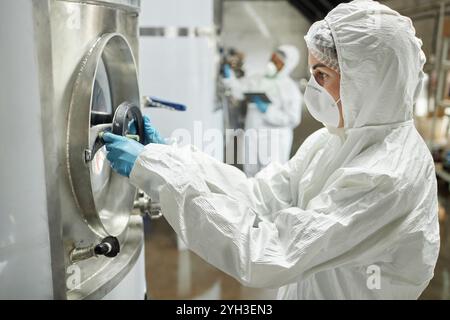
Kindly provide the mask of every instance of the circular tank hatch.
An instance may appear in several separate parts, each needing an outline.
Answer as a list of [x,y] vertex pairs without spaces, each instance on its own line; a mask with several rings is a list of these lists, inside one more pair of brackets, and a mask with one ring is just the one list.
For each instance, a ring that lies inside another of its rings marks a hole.
[[[116,112],[122,114],[124,109],[138,109],[140,98],[136,65],[130,46],[124,37],[119,34],[106,34],[97,40],[83,59],[80,66],[74,87],[69,111],[67,141],[67,162],[70,182],[74,196],[84,218],[92,230],[101,236],[118,236],[126,229],[133,206],[136,193],[136,189],[123,177],[112,171],[106,157],[106,151],[104,146],[98,144],[100,132],[112,127],[112,122],[116,120]],[[122,120],[127,122],[131,120],[126,112]]]

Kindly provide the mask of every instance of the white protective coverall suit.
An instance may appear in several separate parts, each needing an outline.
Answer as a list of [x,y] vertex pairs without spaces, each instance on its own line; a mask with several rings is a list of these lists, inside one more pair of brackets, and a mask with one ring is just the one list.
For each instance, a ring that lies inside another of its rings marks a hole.
[[371,0],[359,0],[336,7],[325,19],[332,31],[336,44],[341,74],[341,95],[345,126],[342,130],[320,129],[309,137],[285,166],[273,162],[254,178],[248,178],[238,169],[224,164],[189,146],[183,147],[149,144],[138,158],[130,177],[132,183],[160,202],[166,219],[189,248],[213,265],[237,279],[246,286],[280,288],[278,298],[287,299],[417,299],[432,278],[439,249],[439,229],[437,215],[437,189],[433,161],[428,149],[413,124],[411,107],[419,94],[423,75],[422,68],[425,61],[420,42],[415,36],[411,21],[385,6]]
[[282,52],[285,57],[283,68],[273,77],[263,76],[253,76],[241,79],[232,78],[225,80],[226,84],[230,86],[232,95],[238,99],[244,99],[244,92],[264,92],[271,101],[265,114],[258,110],[254,103],[249,103],[245,123],[245,131],[256,129],[256,135],[249,133],[245,144],[242,144],[242,156],[239,160],[243,162],[244,171],[249,176],[253,176],[272,161],[277,161],[283,164],[287,162],[290,158],[293,139],[293,130],[300,124],[301,118],[302,95],[297,85],[290,75],[299,63],[299,51],[294,45],[282,45],[276,50]]

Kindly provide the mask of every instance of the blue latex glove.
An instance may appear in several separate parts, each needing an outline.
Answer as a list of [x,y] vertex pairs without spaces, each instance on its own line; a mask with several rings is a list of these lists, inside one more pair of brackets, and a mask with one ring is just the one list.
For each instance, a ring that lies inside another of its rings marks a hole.
[[261,98],[256,96],[257,97],[252,97],[252,102],[255,103],[258,109],[261,113],[266,113],[269,106],[269,104],[263,101],[262,100]]
[[[144,139],[143,144],[146,145],[150,143],[162,144],[166,144],[164,140],[160,134],[151,124],[150,118],[146,116],[143,117],[144,123],[144,134],[145,138]],[[129,123],[128,128],[128,130],[130,134],[136,134],[137,132],[134,120],[133,120]]]
[[131,139],[122,136],[116,135],[108,132],[103,135],[103,139],[105,143],[106,149],[108,151],[107,158],[110,162],[112,169],[121,175],[129,177],[135,162],[140,153],[143,151],[144,147],[143,145]]
[[231,76],[231,66],[229,64],[225,64],[223,68],[224,78],[229,79]]

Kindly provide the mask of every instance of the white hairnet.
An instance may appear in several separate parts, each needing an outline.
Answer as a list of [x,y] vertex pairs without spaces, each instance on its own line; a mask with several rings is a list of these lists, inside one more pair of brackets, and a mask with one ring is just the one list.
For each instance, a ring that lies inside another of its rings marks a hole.
[[340,72],[337,53],[334,39],[333,38],[331,30],[328,24],[324,19],[313,24],[310,28],[306,36],[304,37],[308,48],[311,54],[317,59],[324,64],[337,72]]

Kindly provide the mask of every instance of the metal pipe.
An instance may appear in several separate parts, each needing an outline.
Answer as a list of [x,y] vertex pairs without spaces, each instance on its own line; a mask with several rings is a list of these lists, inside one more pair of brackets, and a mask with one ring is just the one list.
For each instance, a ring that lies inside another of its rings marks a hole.
[[69,257],[71,262],[74,263],[81,261],[86,260],[95,256],[96,256],[95,251],[95,247],[96,246],[92,245],[91,246],[78,248],[74,248],[70,253]]
[[445,6],[450,5],[450,0],[443,0],[443,1],[430,4],[415,5],[413,8],[391,8],[402,14],[410,17],[419,14],[419,15],[425,12],[432,11],[440,11],[443,4]]
[[[430,10],[432,11],[428,11],[419,13],[416,15],[409,16],[412,20],[417,21],[429,19],[435,19],[439,16],[439,12],[438,12],[435,10]],[[446,17],[448,15],[450,15],[450,8],[446,8],[445,13]]]

